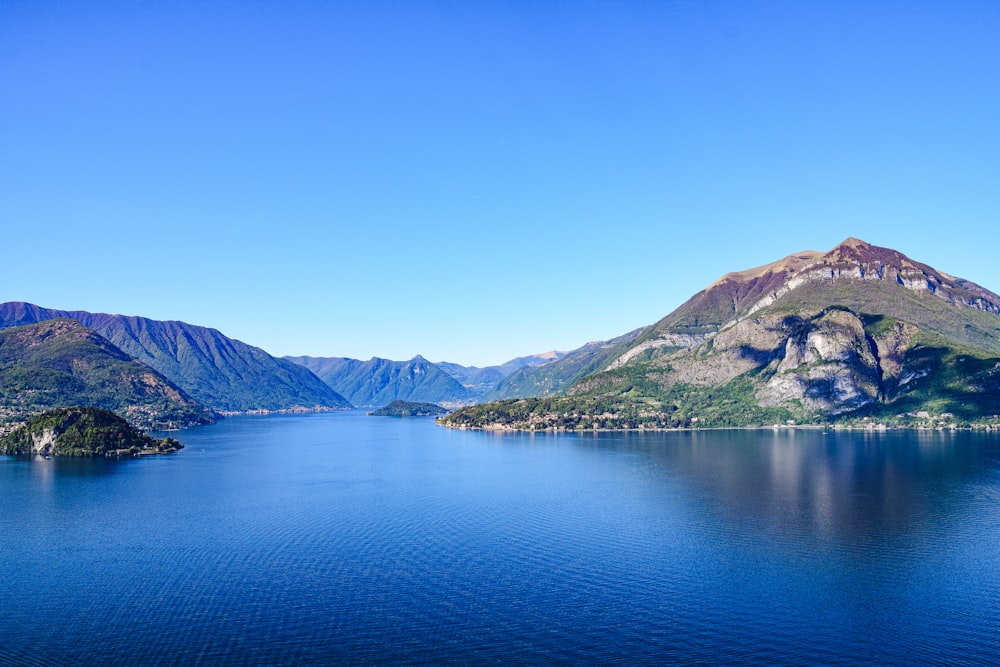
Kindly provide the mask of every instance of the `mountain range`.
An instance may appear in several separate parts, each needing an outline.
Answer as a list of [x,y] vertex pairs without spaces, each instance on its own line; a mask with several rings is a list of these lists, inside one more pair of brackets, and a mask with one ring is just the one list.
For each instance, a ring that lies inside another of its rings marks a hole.
[[224,336],[217,330],[175,321],[159,321],[140,317],[48,309],[24,302],[0,303],[0,328],[36,323],[57,318],[67,318],[77,321],[109,341],[127,355],[153,368],[198,401],[217,411],[232,412],[322,407],[327,408],[350,408],[348,401],[303,367],[270,355],[261,349]]
[[24,302],[0,303],[0,332],[8,356],[0,369],[0,422],[14,424],[44,409],[69,405],[90,405],[110,409],[142,428],[172,428],[204,423],[224,413],[361,406],[383,406],[395,400],[431,402],[458,406],[495,396],[496,384],[512,373],[560,358],[562,353],[555,352],[522,357],[494,367],[479,368],[444,362],[436,365],[418,356],[408,361],[299,357],[278,359],[263,350],[224,336],[217,330],[175,321],[161,321],[140,317],[51,309]]
[[479,401],[532,394],[538,384],[556,384],[522,379],[531,377],[531,370],[539,368],[564,357],[565,353],[553,351],[541,354],[519,357],[499,365],[482,368],[465,366],[448,362],[430,362],[419,355],[407,361],[396,361],[375,357],[366,361],[341,357],[288,356],[284,358],[309,369],[329,386],[357,406],[384,406],[393,401],[400,400],[441,404],[454,407]]
[[49,309],[22,302],[0,303],[0,420],[9,422],[50,407],[86,404],[109,409],[144,427],[182,426],[209,421],[218,413],[385,405],[394,401],[435,403],[459,409],[441,421],[449,426],[487,428],[607,428],[721,426],[864,421],[887,424],[937,425],[1000,420],[1000,296],[974,283],[945,273],[895,251],[850,238],[828,252],[804,251],[760,267],[726,274],[657,322],[607,341],[595,341],[572,351],[531,355],[481,369],[417,357],[406,361],[307,356],[279,358],[206,327],[137,317]]
[[567,383],[546,397],[495,402],[459,410],[443,420],[448,426],[554,428],[717,426],[867,420],[882,423],[951,423],[994,418],[1000,411],[1000,297],[975,283],[948,275],[895,251],[850,238],[828,252],[805,251],[757,268],[727,274],[656,323],[604,344],[583,375],[568,366],[572,353],[542,369]]
[[459,403],[468,402],[472,393],[457,380],[434,364],[418,356],[403,362],[377,358],[364,361],[347,358],[317,358],[305,356],[301,357],[285,357],[290,361],[307,368],[328,385],[356,406],[383,406],[393,401],[400,400],[435,403],[444,402]]

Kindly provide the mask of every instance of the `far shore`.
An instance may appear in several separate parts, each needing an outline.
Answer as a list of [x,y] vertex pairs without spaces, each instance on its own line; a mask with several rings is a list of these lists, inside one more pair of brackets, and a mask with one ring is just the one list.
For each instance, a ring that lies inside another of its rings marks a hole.
[[862,431],[873,432],[898,431],[1000,431],[1000,425],[987,424],[926,426],[873,424],[869,425],[824,425],[806,424],[784,425],[729,426],[707,427],[643,427],[623,429],[601,428],[570,429],[566,428],[542,428],[534,429],[513,427],[504,425],[474,426],[445,424],[437,422],[442,427],[459,430],[481,431],[495,433],[572,433],[576,434],[597,433],[632,433],[647,432],[652,433],[745,430],[758,430],[777,431],[781,430]]
[[338,407],[320,406],[307,407],[301,406],[292,406],[292,407],[280,409],[257,409],[241,411],[235,411],[217,410],[216,413],[225,417],[255,415],[288,414],[298,414],[348,411],[355,408],[346,407],[336,408]]

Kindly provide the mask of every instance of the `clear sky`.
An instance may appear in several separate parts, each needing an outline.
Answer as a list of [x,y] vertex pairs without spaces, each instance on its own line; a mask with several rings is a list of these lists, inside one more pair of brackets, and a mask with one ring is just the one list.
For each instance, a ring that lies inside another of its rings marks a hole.
[[124,313],[205,325],[278,355],[425,358],[477,365],[613,337],[657,320],[726,272],[760,265],[804,249],[826,250],[853,235],[1000,291],[1000,4],[996,0],[783,2],[665,0],[648,2],[192,1],[59,2],[4,0],[0,5],[0,301],[22,300],[53,308]]

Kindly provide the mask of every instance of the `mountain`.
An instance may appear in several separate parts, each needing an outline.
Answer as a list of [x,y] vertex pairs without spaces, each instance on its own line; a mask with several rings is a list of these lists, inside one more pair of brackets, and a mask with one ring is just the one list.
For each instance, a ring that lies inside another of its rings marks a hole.
[[480,398],[487,396],[510,372],[505,373],[500,366],[481,367],[469,366],[469,367],[450,362],[434,362],[437,367],[458,381],[468,392],[471,397]]
[[113,412],[89,407],[69,407],[48,411],[31,419],[28,423],[0,439],[0,454],[13,455],[123,456],[170,453],[184,447],[174,438],[155,439],[138,431]]
[[[631,347],[627,356],[619,360],[619,364],[641,356],[658,356],[655,350],[691,347],[704,342],[721,330],[773,305],[772,312],[817,311],[832,305],[847,307],[858,312],[877,313],[903,319],[961,342],[1000,352],[1000,334],[996,327],[998,296],[971,282],[953,277],[910,259],[897,251],[874,246],[851,237],[828,253],[805,251],[755,269],[727,274],[648,329]],[[961,314],[961,325],[955,319],[956,307]]]
[[[464,366],[448,362],[430,362],[419,355],[408,361],[394,361],[375,357],[367,361],[338,357],[289,356],[284,358],[309,369],[332,388],[356,405],[383,405],[394,400],[440,403],[456,406],[490,398],[523,395],[517,392],[532,392],[535,384],[562,387],[565,383],[558,379],[534,380],[533,376],[509,386],[504,385],[509,376],[550,365],[565,357],[566,353],[554,351],[545,353],[519,357],[499,365],[481,368]],[[502,394],[497,393],[500,387],[505,387]]]
[[470,387],[478,386],[490,389],[499,382],[513,373],[524,368],[532,368],[555,361],[565,356],[566,352],[554,351],[543,353],[518,357],[499,365],[480,368],[472,366],[468,367],[448,362],[436,362],[437,366],[454,377],[465,386]]
[[419,355],[408,361],[393,361],[376,357],[366,361],[344,358],[286,357],[285,359],[310,370],[328,385],[356,406],[383,406],[395,400],[416,402],[460,404],[469,400],[471,393],[453,377]]
[[0,303],[0,328],[44,321],[59,317],[73,319],[95,331],[127,354],[160,372],[195,399],[218,411],[278,410],[299,407],[350,408],[345,399],[303,367],[271,356],[263,350],[226,337],[216,330],[175,321],[158,321],[139,317],[46,309],[23,302]]
[[514,394],[506,393],[502,396],[497,395],[498,386],[514,373],[550,364],[564,357],[566,352],[551,351],[544,353],[518,357],[499,365],[481,368],[475,367],[467,367],[448,362],[437,362],[437,366],[456,379],[469,391],[472,397],[476,399],[506,397]]
[[608,341],[594,341],[567,353],[559,353],[559,356],[547,363],[522,366],[500,381],[485,396],[492,400],[515,398],[546,396],[557,394],[567,389],[580,379],[603,366],[609,359],[615,357],[639,334],[640,329]]
[[461,410],[446,418],[446,423],[461,426],[511,425],[522,428],[722,426],[863,420],[894,424],[982,421],[1000,413],[1000,297],[972,282],[954,277],[893,251],[851,237],[827,253],[806,251],[754,269],[727,274],[656,323],[638,331],[598,360],[593,371],[577,379],[562,397],[502,402]]
[[214,414],[153,369],[131,358],[103,337],[73,319],[56,319],[0,330],[0,421],[17,422],[46,409],[71,405],[87,405],[114,411],[140,428],[174,428],[214,422]]

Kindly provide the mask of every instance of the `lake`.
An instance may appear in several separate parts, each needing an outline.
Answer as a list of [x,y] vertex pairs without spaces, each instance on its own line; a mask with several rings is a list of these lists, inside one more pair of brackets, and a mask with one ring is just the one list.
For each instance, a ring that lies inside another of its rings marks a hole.
[[133,460],[1,459],[0,665],[244,664],[997,664],[1000,660],[1000,435],[981,433],[788,430],[567,434],[501,434],[445,430],[426,418],[392,419],[349,412],[236,418],[175,434],[187,447],[177,454]]

